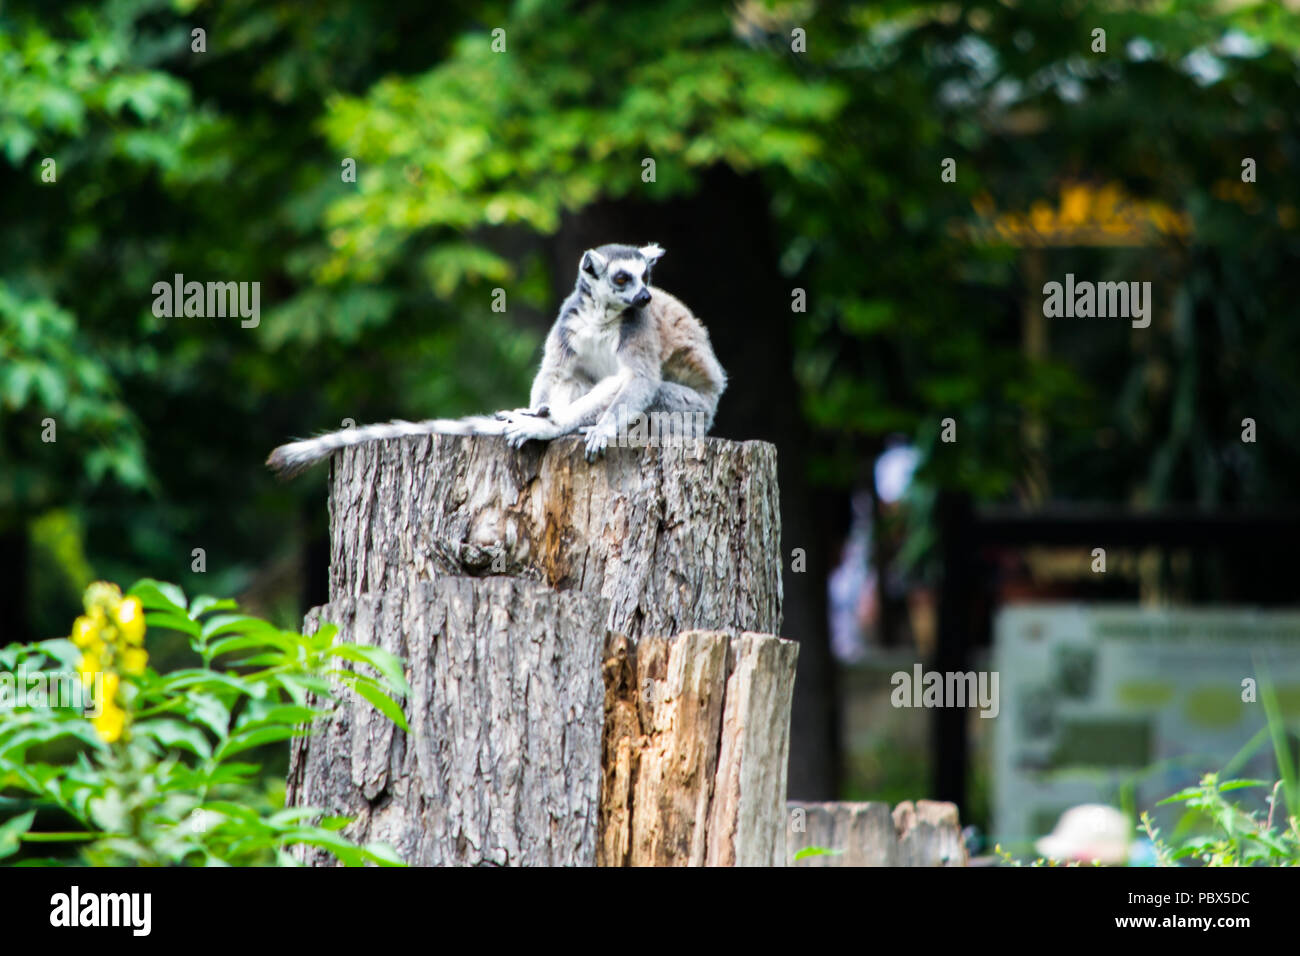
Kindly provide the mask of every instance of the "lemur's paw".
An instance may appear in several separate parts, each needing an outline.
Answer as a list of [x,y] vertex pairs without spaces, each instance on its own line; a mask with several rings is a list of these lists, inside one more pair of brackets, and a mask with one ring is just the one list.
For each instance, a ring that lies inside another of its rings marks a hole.
[[529,440],[548,440],[558,434],[555,425],[550,420],[531,415],[525,412],[510,412],[503,414],[506,422],[503,433],[508,445],[513,448],[519,448]]
[[610,442],[617,437],[616,428],[612,425],[601,425],[597,424],[580,430],[586,437],[586,461],[591,462],[604,454]]

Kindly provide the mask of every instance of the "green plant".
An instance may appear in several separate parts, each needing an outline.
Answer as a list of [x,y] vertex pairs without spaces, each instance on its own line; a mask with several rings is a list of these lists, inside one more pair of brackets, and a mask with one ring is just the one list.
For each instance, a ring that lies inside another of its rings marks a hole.
[[1077,867],[1085,865],[1078,861],[1060,861],[1039,856],[1027,862],[1015,856],[998,844],[994,846],[994,854],[999,860],[1001,866],[1018,867],[1023,867],[1027,866],[1032,868],[1045,867],[1053,868],[1060,867]]
[[[1199,783],[1161,801],[1159,805],[1182,803],[1189,808],[1175,831],[1189,835],[1160,839],[1160,832],[1147,812],[1142,814],[1141,822],[1152,842],[1158,865],[1177,866],[1180,860],[1194,858],[1209,866],[1300,866],[1300,782],[1288,742],[1284,719],[1272,681],[1263,676],[1258,687],[1267,723],[1219,772],[1204,774]],[[1222,794],[1242,789],[1271,786],[1267,780],[1232,779],[1232,775],[1267,741],[1271,742],[1280,777],[1272,786],[1267,811],[1249,810],[1225,798]]]
[[1273,785],[1268,812],[1249,811],[1224,797],[1225,793],[1246,788],[1270,786],[1264,780],[1233,780],[1220,782],[1218,774],[1210,773],[1203,776],[1197,786],[1187,788],[1161,801],[1160,805],[1182,802],[1201,819],[1192,834],[1172,845],[1161,837],[1149,814],[1144,812],[1141,817],[1142,824],[1151,839],[1159,865],[1172,866],[1184,859],[1195,858],[1208,866],[1300,866],[1300,818],[1293,814],[1287,821],[1274,821],[1283,785],[1281,779]]
[[[260,766],[247,760],[252,752],[306,733],[345,688],[354,690],[405,730],[406,720],[393,697],[409,694],[400,659],[378,648],[336,643],[337,628],[327,623],[308,637],[240,613],[234,601],[201,596],[189,601],[178,587],[145,578],[123,596],[114,585],[98,582],[85,591],[86,614],[73,625],[71,637],[0,649],[0,820],[0,856],[25,865],[71,862],[69,848],[86,864],[293,865],[292,846],[321,847],[346,864],[402,864],[391,848],[380,844],[356,845],[339,832],[351,821],[307,807],[280,808],[252,782]],[[161,674],[148,665],[145,629],[183,634],[199,665]],[[366,674],[348,665],[367,665],[375,674]]]

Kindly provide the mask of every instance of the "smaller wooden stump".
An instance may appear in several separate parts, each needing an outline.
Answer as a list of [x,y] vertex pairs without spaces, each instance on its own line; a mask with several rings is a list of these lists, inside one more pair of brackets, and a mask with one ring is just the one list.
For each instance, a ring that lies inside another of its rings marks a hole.
[[810,867],[895,866],[913,867],[966,866],[968,861],[961,833],[957,807],[951,803],[922,800],[915,802],[905,801],[890,811],[889,804],[878,802],[787,803],[787,838],[790,859],[805,846],[843,851],[837,854],[808,857],[793,865]]
[[798,644],[769,635],[718,631],[688,631],[671,638],[648,637],[635,644],[619,634],[610,638],[604,655],[605,705],[598,863],[604,866],[776,866],[785,865],[784,810],[791,701]]

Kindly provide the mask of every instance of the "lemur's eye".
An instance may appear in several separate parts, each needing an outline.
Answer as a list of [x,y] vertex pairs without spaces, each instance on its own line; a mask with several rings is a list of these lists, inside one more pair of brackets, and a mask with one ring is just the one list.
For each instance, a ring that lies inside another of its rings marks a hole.
[[629,279],[629,275],[625,272],[621,272],[616,274],[613,280],[614,284],[618,286],[622,286],[626,285]]

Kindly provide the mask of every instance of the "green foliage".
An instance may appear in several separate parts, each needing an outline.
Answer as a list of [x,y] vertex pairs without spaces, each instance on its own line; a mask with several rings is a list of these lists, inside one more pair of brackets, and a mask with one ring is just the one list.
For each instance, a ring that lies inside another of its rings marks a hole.
[[[1296,769],[1272,679],[1262,678],[1258,687],[1268,726],[1243,746],[1221,772],[1204,774],[1199,783],[1161,801],[1159,805],[1183,805],[1186,809],[1169,838],[1164,840],[1149,813],[1141,814],[1141,824],[1151,838],[1159,865],[1180,865],[1179,861],[1194,859],[1208,866],[1300,866],[1300,790],[1297,786]],[[1235,778],[1230,775],[1266,741],[1271,742],[1280,777],[1271,787],[1267,781]],[[1231,801],[1223,794],[1254,788],[1270,788],[1265,808],[1244,808],[1239,801]]]
[[1181,860],[1195,859],[1207,866],[1300,866],[1300,817],[1292,815],[1289,820],[1274,819],[1283,782],[1279,781],[1273,786],[1268,813],[1244,810],[1238,803],[1230,801],[1224,794],[1245,788],[1268,787],[1267,781],[1241,779],[1221,781],[1216,773],[1203,775],[1199,785],[1185,789],[1161,801],[1160,805],[1179,803],[1185,805],[1195,822],[1189,834],[1171,842],[1163,840],[1149,813],[1141,814],[1142,824],[1154,845],[1158,862],[1164,866],[1178,865]]
[[[281,517],[318,490],[307,483],[274,488],[261,465],[268,449],[286,438],[356,420],[480,410],[519,399],[538,335],[507,333],[502,317],[435,301],[422,274],[393,274],[384,285],[350,283],[314,288],[311,274],[330,249],[321,218],[327,201],[354,188],[339,182],[339,160],[315,128],[326,97],[371,83],[413,57],[423,66],[444,47],[465,5],[333,3],[308,10],[299,4],[250,2],[172,4],[163,0],[48,5],[20,1],[0,8],[0,162],[11,168],[0,240],[7,252],[0,280],[0,528],[9,529],[48,508],[76,508],[90,565],[102,576],[133,580],[146,566],[189,587],[244,592],[259,571],[298,544]],[[155,318],[151,286],[175,275],[262,282],[263,323],[251,331],[221,320]],[[297,615],[292,598],[278,592],[260,606],[287,620]],[[201,581],[193,576],[189,552],[198,544],[211,556],[211,570]],[[59,606],[32,608],[40,622],[72,612],[76,601],[61,594]],[[207,28],[209,53],[190,52],[190,29]],[[56,419],[58,443],[42,443],[40,422]],[[43,158],[56,159],[57,181],[41,180]],[[496,321],[498,335],[482,336],[484,313]]]
[[[323,126],[339,153],[355,157],[366,172],[355,195],[335,200],[328,213],[335,250],[318,275],[325,282],[349,275],[371,280],[404,255],[407,241],[427,230],[449,230],[447,238],[484,226],[523,225],[542,234],[556,231],[561,215],[603,197],[621,197],[645,190],[658,201],[695,188],[697,171],[722,162],[742,172],[770,167],[810,176],[825,145],[816,128],[834,117],[847,97],[842,89],[779,67],[769,53],[735,44],[724,10],[673,0],[646,17],[620,8],[588,8],[576,18],[567,4],[516,4],[502,23],[508,37],[518,38],[507,56],[492,51],[488,33],[466,32],[447,61],[419,77],[386,79],[362,96],[332,100]],[[656,181],[643,183],[642,159],[656,158]],[[476,253],[501,274],[509,268],[484,249]],[[602,38],[583,45],[580,63],[572,55],[582,36]]]
[[[1300,184],[1291,173],[1300,133],[1292,102],[1300,15],[1282,5],[1181,2],[1118,9],[1107,2],[900,2],[601,5],[500,0],[427,3],[118,0],[112,4],[11,2],[0,11],[0,160],[11,170],[0,240],[0,527],[52,508],[77,508],[93,569],[126,580],[145,568],[190,586],[189,550],[200,543],[214,560],[205,589],[239,593],[301,539],[292,517],[319,486],[270,487],[260,463],[278,441],[353,421],[454,414],[522,403],[544,325],[573,266],[550,259],[548,237],[602,203],[675,204],[686,231],[727,226],[691,218],[709,175],[720,167],[758,183],[775,265],[783,284],[808,291],[808,312],[791,314],[787,351],[800,387],[801,423],[817,431],[818,453],[805,463],[818,480],[847,486],[891,434],[904,433],[925,451],[924,481],[994,501],[1014,495],[1027,472],[1022,430],[1030,416],[1048,425],[1043,466],[1061,500],[1267,505],[1287,500],[1300,460],[1300,416],[1260,411],[1300,407],[1290,358],[1300,349],[1289,278],[1300,247]],[[1019,214],[1057,195],[1064,181],[1106,182],[1191,215],[1192,236],[1157,247],[1039,249],[1043,274],[1152,277],[1163,313],[1140,340],[1113,324],[1053,325],[1048,358],[1026,355],[1020,325],[1038,293],[1028,250],[971,237],[980,200]],[[262,282],[262,325],[152,316],[150,287],[173,276]],[[929,491],[921,491],[906,559],[928,557]],[[1243,452],[1238,428],[1250,415],[1269,438]],[[937,442],[939,418],[960,418],[958,444]],[[1257,159],[1260,179],[1247,190],[1239,177],[1242,156]],[[60,444],[39,442],[39,421],[56,417]],[[1091,28],[1106,25],[1109,51],[1091,54]],[[190,52],[190,28],[208,29],[208,53]],[[509,317],[489,309],[495,287],[509,292]],[[790,51],[793,27],[807,30],[807,53]],[[957,159],[957,182],[940,182],[940,162]],[[490,29],[506,29],[507,53],[493,53]],[[58,182],[41,181],[43,158],[57,160]],[[357,182],[340,179],[343,159],[357,161]],[[656,181],[641,180],[643,158],[656,159]]]
[[[9,475],[0,485],[0,512],[45,507],[67,496],[73,488],[59,478],[81,472],[93,483],[110,475],[127,487],[139,488],[145,485],[143,444],[136,417],[121,399],[120,389],[103,362],[94,356],[71,314],[42,299],[21,300],[6,282],[0,279],[0,407],[7,417],[14,414],[27,425],[7,456],[0,449],[0,465]],[[53,419],[53,442],[43,435],[48,419]],[[50,455],[60,459],[51,468]]]
[[994,853],[1002,866],[1039,868],[1044,867],[1052,868],[1061,867],[1077,867],[1084,865],[1076,861],[1065,862],[1043,857],[1036,857],[1027,862],[1015,856],[1000,845],[995,845]]
[[[154,68],[163,52],[181,41],[177,30],[160,50],[132,30],[132,20],[158,10],[157,1],[117,4],[93,14],[90,8],[73,9],[64,23],[42,25],[24,10],[0,14],[0,148],[9,164],[23,171],[31,185],[13,196],[0,233],[8,250],[0,290],[0,440],[0,469],[14,476],[0,485],[0,515],[19,509],[44,508],[85,490],[75,477],[82,474],[92,484],[110,476],[127,489],[143,489],[149,482],[139,419],[123,395],[122,376],[134,363],[120,362],[68,307],[80,277],[64,271],[72,261],[102,260],[101,244],[124,238],[100,206],[158,171],[178,170],[185,147],[203,121],[193,114],[188,85],[175,76]],[[57,443],[41,442],[41,421],[53,417],[59,429]],[[47,181],[45,160],[53,160],[54,181]]]
[[[405,730],[405,717],[392,696],[409,694],[400,660],[378,648],[337,643],[337,628],[326,623],[311,637],[283,630],[240,612],[234,601],[203,596],[188,600],[178,587],[146,578],[128,592],[145,607],[151,649],[165,630],[183,635],[196,664],[162,674],[147,666],[136,677],[122,670],[120,697],[125,729],[119,737],[112,722],[91,721],[52,692],[87,667],[77,646],[66,638],[0,649],[2,670],[28,679],[40,674],[49,693],[41,700],[9,698],[0,714],[0,837],[0,857],[26,865],[68,862],[58,849],[74,847],[79,861],[95,865],[209,865],[292,864],[291,847],[304,845],[322,848],[347,865],[401,865],[391,849],[383,845],[356,846],[339,832],[349,820],[322,817],[317,809],[275,807],[272,796],[256,785],[259,753],[305,733],[326,712],[321,705],[352,689]],[[103,713],[117,706],[111,692],[98,702]]]

